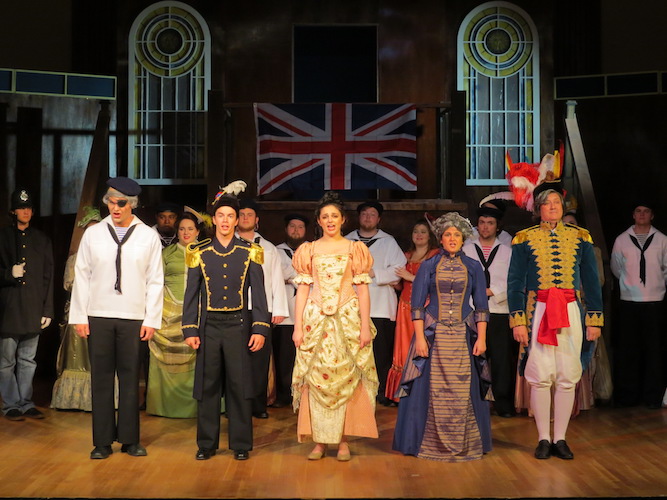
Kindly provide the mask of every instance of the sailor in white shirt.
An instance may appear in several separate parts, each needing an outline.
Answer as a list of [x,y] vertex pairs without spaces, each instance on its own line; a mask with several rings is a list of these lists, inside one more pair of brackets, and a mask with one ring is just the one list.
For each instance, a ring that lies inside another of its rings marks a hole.
[[359,215],[359,229],[346,234],[346,238],[355,241],[362,241],[367,245],[374,260],[373,266],[369,274],[372,279],[369,289],[371,304],[371,318],[377,330],[377,335],[373,343],[374,354],[379,381],[378,394],[378,402],[386,406],[396,406],[396,403],[385,396],[385,388],[388,375],[392,362],[396,315],[398,302],[397,294],[394,288],[399,280],[396,274],[396,269],[403,267],[408,263],[405,255],[393,237],[378,227],[383,211],[383,205],[376,201],[369,201],[361,204],[356,208]]
[[477,235],[465,242],[463,249],[465,254],[481,263],[487,282],[487,293],[490,316],[487,328],[487,350],[486,355],[490,363],[492,378],[492,388],[495,400],[494,407],[499,416],[508,418],[515,415],[514,394],[519,346],[513,338],[513,333],[509,326],[509,310],[507,300],[507,280],[512,251],[510,247],[502,243],[497,236],[502,212],[494,208],[482,207],[478,209]]
[[292,336],[294,328],[294,313],[297,285],[292,281],[297,274],[293,266],[292,258],[295,251],[306,239],[306,231],[310,220],[301,214],[293,213],[285,216],[285,241],[276,246],[280,258],[286,295],[288,300],[289,314],[280,324],[275,326],[273,330],[273,350],[276,378],[276,400],[272,406],[281,407],[290,405],[292,401],[291,392],[292,375],[296,353]]
[[614,403],[619,406],[631,406],[642,404],[655,409],[660,408],[665,391],[664,358],[667,339],[664,332],[664,301],[667,277],[667,236],[651,225],[654,215],[652,202],[642,200],[635,203],[633,211],[634,224],[616,238],[612,250],[610,262],[611,271],[620,282],[619,327],[613,330],[614,360]]
[[[276,247],[257,232],[259,221],[259,206],[252,198],[239,199],[240,206],[239,219],[237,230],[237,235],[241,238],[259,244],[263,249],[264,256],[263,271],[267,305],[273,326],[279,324],[290,314],[284,284],[281,263]],[[255,394],[252,411],[254,417],[263,419],[268,418],[267,405],[267,393],[270,359],[272,351],[272,341],[270,333],[266,338],[264,347],[258,351],[252,353],[253,370]],[[252,309],[252,297],[250,297],[250,309]]]
[[[93,442],[95,447],[90,456],[91,459],[105,459],[112,453],[111,445],[116,440],[123,444],[121,450],[133,456],[143,456],[147,453],[139,441],[139,358],[141,341],[147,342],[161,325],[163,297],[162,245],[156,232],[132,214],[132,208],[136,208],[141,187],[134,181],[123,176],[107,180],[109,188],[103,200],[109,209],[110,215],[84,233],[78,250],[70,309],[69,322],[74,324],[78,335],[88,339],[91,367],[91,379],[93,398]],[[117,422],[114,397],[114,378],[117,373],[119,389]]]

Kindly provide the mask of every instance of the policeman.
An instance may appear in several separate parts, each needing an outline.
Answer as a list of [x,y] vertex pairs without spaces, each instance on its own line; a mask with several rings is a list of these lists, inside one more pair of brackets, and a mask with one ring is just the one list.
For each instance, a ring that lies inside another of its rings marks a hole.
[[2,399],[2,412],[8,420],[23,421],[25,417],[41,419],[45,417],[32,400],[32,384],[36,366],[35,359],[40,332],[49,326],[54,313],[53,305],[54,267],[51,241],[44,233],[30,226],[34,211],[33,197],[26,189],[16,189],[11,196],[11,208],[12,226],[0,229],[0,395]]

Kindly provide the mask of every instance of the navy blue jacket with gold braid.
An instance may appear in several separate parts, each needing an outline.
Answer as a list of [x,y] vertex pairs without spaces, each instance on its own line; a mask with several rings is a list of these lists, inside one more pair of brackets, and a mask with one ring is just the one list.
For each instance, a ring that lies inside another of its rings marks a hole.
[[[216,238],[189,245],[186,254],[186,262],[189,268],[183,306],[182,332],[185,338],[198,336],[201,342],[197,355],[201,356],[205,352],[204,331],[208,312],[219,312],[240,313],[245,327],[245,333],[249,339],[251,334],[267,335],[270,330],[270,320],[264,287],[264,277],[261,265],[262,257],[262,248],[238,237],[233,237],[228,247],[224,247]],[[194,397],[200,400],[203,377],[203,363],[197,362],[195,370]],[[252,290],[252,310],[248,310],[248,296],[250,286]],[[247,382],[250,383],[250,373],[248,373]],[[243,365],[249,368],[250,362]],[[240,359],[244,353],[239,353]]]
[[[184,297],[182,327],[185,338],[202,335],[200,330],[205,326],[205,316],[208,311],[227,312],[238,312],[248,316],[249,334],[259,334],[266,336],[270,330],[270,319],[265,294],[263,272],[259,258],[262,248],[238,237],[233,237],[228,247],[224,248],[216,238],[189,246],[187,258],[188,270],[187,284]],[[252,287],[253,309],[248,311],[248,287]]]
[[[508,278],[508,302],[510,314],[510,326],[527,325],[529,337],[532,331],[532,320],[535,309],[538,290],[555,287],[563,289],[575,289],[582,316],[582,325],[602,327],[603,323],[602,296],[592,238],[587,230],[577,226],[560,222],[552,231],[546,222],[518,232],[512,242],[512,254]],[[592,355],[592,343],[586,340],[584,331],[584,344],[582,348],[582,365],[585,369]],[[585,291],[586,311],[581,304],[581,290]],[[520,366],[525,366],[528,348]]]

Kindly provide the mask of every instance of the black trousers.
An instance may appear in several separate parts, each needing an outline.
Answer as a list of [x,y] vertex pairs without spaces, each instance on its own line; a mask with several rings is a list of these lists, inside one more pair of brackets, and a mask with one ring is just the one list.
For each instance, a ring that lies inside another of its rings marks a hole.
[[209,312],[204,330],[203,351],[197,358],[197,363],[204,363],[202,387],[202,399],[198,401],[197,432],[197,443],[199,448],[218,449],[219,443],[221,408],[221,398],[224,392],[228,426],[229,448],[233,450],[251,450],[253,442],[252,413],[252,383],[245,379],[244,373],[252,373],[249,369],[250,359],[247,330],[243,324],[241,314],[231,313],[214,314]]
[[513,333],[509,326],[508,314],[495,314],[491,313],[487,328],[487,358],[490,364],[492,379],[492,388],[495,400],[494,407],[499,414],[506,413],[515,414],[514,397],[519,346],[513,337]]
[[[140,435],[138,394],[139,390],[140,336],[142,321],[110,318],[89,317],[90,336],[88,338],[88,345],[91,367],[93,439],[94,446],[109,446],[116,440],[124,444],[139,443]],[[118,378],[119,393],[117,422],[115,409],[114,390],[116,374]]]
[[279,325],[273,328],[273,337],[272,341],[276,376],[276,402],[286,405],[291,404],[292,400],[291,389],[292,380],[296,351],[292,337],[294,329],[293,325]]
[[377,330],[377,335],[373,342],[373,349],[377,372],[379,380],[378,395],[384,398],[387,378],[392,365],[395,330],[395,321],[385,318],[371,318]]
[[623,406],[633,406],[638,404],[657,405],[661,404],[665,388],[664,358],[666,345],[663,320],[663,302],[634,302],[620,300],[619,305],[619,319],[612,335],[614,375],[614,403]]
[[272,350],[272,336],[270,330],[265,339],[264,346],[258,351],[250,353],[253,375],[253,388],[252,413],[258,413],[265,412],[267,407],[267,391],[269,374],[270,358]]

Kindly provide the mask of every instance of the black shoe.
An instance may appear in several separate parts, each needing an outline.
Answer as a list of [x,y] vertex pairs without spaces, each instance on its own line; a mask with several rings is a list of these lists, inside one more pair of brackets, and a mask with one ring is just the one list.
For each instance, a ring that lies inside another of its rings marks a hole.
[[276,400],[271,406],[270,404],[270,407],[275,408],[281,408],[289,406],[291,404],[288,402],[280,401]]
[[503,418],[512,418],[516,415],[514,413],[508,412],[502,412],[497,414]]
[[107,459],[113,452],[112,448],[109,444],[108,446],[97,446],[91,451],[90,455],[90,459]]
[[141,444],[137,443],[135,444],[123,444],[121,448],[121,452],[126,453],[131,456],[136,456],[134,457],[143,456],[147,456],[147,451]]
[[254,412],[252,413],[253,417],[260,419],[267,419],[269,418],[269,414],[265,411],[261,411],[259,412]]
[[535,450],[534,454],[535,458],[540,459],[546,459],[550,458],[551,454],[551,443],[547,440],[540,440]]
[[646,405],[648,409],[661,409],[662,407],[662,402],[657,402],[659,403],[653,402],[651,403],[649,403]]
[[573,454],[565,440],[560,440],[552,444],[551,450],[551,454],[561,459],[569,460],[574,458]]
[[378,403],[386,407],[397,406],[397,404],[390,399],[384,396],[379,396],[376,398]]
[[207,460],[209,459],[216,454],[216,450],[213,449],[199,448],[195,456],[196,460]]
[[27,417],[35,419],[44,419],[45,417],[44,413],[34,407],[27,409],[23,414],[26,418]]
[[235,460],[247,460],[249,457],[249,452],[246,450],[234,450],[234,456]]
[[11,409],[3,416],[9,420],[14,421],[21,421],[25,420],[25,418],[21,412],[17,409]]

